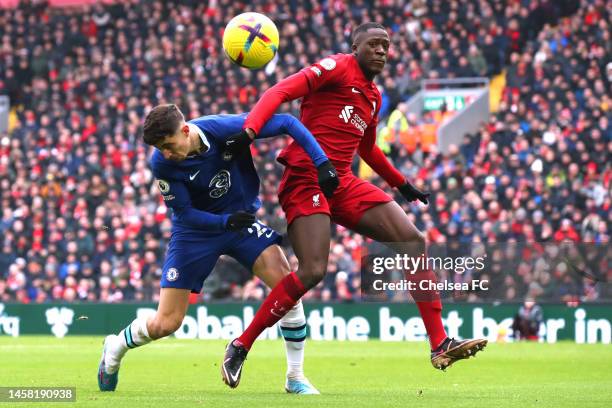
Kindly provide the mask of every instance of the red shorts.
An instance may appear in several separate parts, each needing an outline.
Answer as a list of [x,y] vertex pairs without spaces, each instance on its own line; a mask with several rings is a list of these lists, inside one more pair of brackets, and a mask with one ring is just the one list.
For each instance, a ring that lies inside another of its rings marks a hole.
[[332,221],[350,229],[354,229],[365,211],[373,207],[393,200],[390,196],[374,185],[355,176],[351,173],[339,176],[340,183],[332,198],[326,198],[320,189],[317,180],[317,174],[311,171],[299,169],[294,169],[287,167],[284,172],[279,188],[279,200],[286,216],[289,225],[298,217],[320,213],[329,215]]

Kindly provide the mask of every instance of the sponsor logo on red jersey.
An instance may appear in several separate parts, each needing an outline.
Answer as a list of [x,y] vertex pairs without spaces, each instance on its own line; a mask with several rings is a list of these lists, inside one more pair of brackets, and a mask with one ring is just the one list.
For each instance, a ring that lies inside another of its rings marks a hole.
[[353,125],[363,134],[367,128],[367,124],[358,114],[354,112],[354,106],[346,105],[342,110],[339,116],[339,118],[343,119],[344,123],[349,123],[349,122]]

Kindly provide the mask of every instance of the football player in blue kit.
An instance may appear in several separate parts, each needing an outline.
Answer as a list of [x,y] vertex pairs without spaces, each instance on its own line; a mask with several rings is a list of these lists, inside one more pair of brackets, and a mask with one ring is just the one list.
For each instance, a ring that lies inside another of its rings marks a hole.
[[[218,259],[223,254],[233,257],[272,288],[291,272],[289,264],[279,244],[281,238],[277,232],[257,221],[254,214],[262,204],[258,197],[260,182],[248,150],[239,157],[233,157],[228,148],[229,143],[239,142],[227,138],[241,131],[247,114],[205,116],[186,122],[182,113],[175,104],[155,106],[147,116],[144,123],[143,138],[145,143],[156,148],[149,162],[166,205],[172,209],[172,233],[163,267],[159,306],[154,316],[137,318],[117,335],[110,335],[105,338],[98,374],[98,383],[101,391],[115,391],[121,360],[127,351],[174,333],[181,325],[187,310],[190,292],[199,293]],[[291,135],[308,153],[318,171],[318,181],[325,195],[331,196],[338,184],[337,172],[310,132],[293,115],[274,115],[257,136],[258,139],[287,134]],[[286,346],[288,367],[285,388],[288,392],[303,394],[319,394],[303,374],[304,343],[306,335],[306,322],[302,305],[299,301],[279,322]],[[232,387],[238,386],[239,376],[231,378],[222,372],[225,382]]]

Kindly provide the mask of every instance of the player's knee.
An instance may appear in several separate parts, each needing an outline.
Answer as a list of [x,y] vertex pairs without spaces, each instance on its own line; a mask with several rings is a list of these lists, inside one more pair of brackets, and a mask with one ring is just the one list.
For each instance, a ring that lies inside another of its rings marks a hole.
[[427,248],[426,243],[426,238],[425,234],[418,230],[414,230],[403,240],[407,245],[406,251],[410,254],[414,255],[418,254],[418,255],[426,253]]
[[301,267],[302,276],[299,277],[303,280],[303,284],[309,288],[316,286],[324,277],[327,269],[327,260],[322,258],[320,259],[313,259],[304,263],[303,268]]
[[424,245],[426,242],[426,235],[414,226],[410,227],[404,226],[398,226],[381,223],[381,228],[388,231],[389,235],[392,239],[389,240],[389,242],[404,242],[409,243],[413,245]]
[[287,259],[285,258],[281,258],[283,259],[280,259],[277,265],[279,265],[276,267],[278,267],[283,276],[285,276],[291,273],[291,268],[289,263]]
[[269,263],[271,264],[284,276],[288,275],[292,271],[288,260],[285,254],[279,245],[275,245],[270,253],[271,255]]
[[415,230],[411,235],[409,241],[415,244],[420,245],[425,245],[426,241],[426,235],[422,232],[419,230]]

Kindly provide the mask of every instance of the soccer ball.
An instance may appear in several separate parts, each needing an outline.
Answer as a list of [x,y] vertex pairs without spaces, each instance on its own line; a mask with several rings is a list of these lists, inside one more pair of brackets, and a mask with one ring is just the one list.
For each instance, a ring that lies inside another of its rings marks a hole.
[[252,12],[247,12],[234,17],[226,26],[223,36],[223,49],[230,60],[239,66],[251,69],[257,69],[262,67],[272,60],[278,50],[279,42],[279,33],[273,21],[264,15]]

